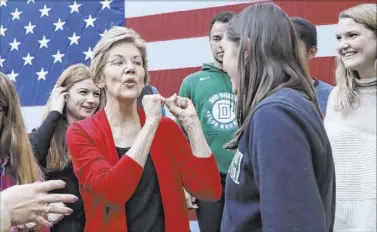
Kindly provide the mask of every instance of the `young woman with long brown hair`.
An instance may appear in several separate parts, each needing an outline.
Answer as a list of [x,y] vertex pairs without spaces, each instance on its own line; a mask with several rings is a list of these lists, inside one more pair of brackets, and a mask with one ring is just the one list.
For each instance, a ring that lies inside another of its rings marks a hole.
[[85,222],[84,207],[80,195],[78,182],[73,172],[70,155],[67,149],[66,140],[66,132],[69,125],[74,122],[91,116],[98,110],[100,103],[100,90],[96,87],[91,79],[89,68],[82,64],[76,64],[69,67],[62,73],[57,82],[48,101],[45,114],[42,125],[38,129],[34,129],[31,134],[32,145],[36,156],[45,171],[46,179],[59,179],[63,180],[67,183],[66,187],[55,192],[75,194],[73,195],[80,197],[78,201],[72,204],[67,204],[67,206],[73,209],[73,213],[66,217],[51,228],[52,232],[68,231],[73,232],[80,232],[84,230]]
[[257,4],[247,8],[234,18],[230,22],[222,42],[224,53],[223,63],[232,80],[233,92],[237,93],[237,116],[239,128],[234,139],[228,144],[227,148],[235,149],[236,153],[229,170],[225,194],[225,205],[221,230],[225,232],[238,231],[314,231],[319,232],[332,231],[335,199],[335,176],[331,148],[323,124],[316,98],[314,87],[305,72],[299,55],[298,36],[290,19],[279,7],[272,4]]
[[[32,183],[38,181],[43,181],[43,174],[33,154],[31,145],[26,132],[21,112],[19,99],[15,88],[12,83],[6,75],[0,72],[0,163],[0,192],[12,186]],[[18,231],[18,227],[12,227],[9,231]]]

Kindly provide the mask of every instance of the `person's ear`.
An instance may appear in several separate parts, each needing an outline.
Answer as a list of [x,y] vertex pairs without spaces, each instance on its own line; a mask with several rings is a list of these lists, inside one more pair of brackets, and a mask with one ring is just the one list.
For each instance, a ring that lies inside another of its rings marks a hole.
[[308,52],[308,59],[310,59],[310,60],[314,58],[315,58],[316,55],[318,50],[317,46],[314,46],[310,48]]

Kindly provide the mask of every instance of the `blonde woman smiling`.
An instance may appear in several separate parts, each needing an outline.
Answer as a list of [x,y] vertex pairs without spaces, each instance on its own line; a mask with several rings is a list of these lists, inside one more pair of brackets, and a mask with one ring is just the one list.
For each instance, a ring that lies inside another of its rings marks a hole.
[[338,45],[337,50],[338,54],[336,75],[337,85],[330,95],[327,108],[327,115],[325,119],[325,127],[331,143],[333,152],[336,172],[336,202],[335,231],[344,232],[376,232],[376,100],[376,63],[377,49],[376,45],[377,17],[376,4],[362,4],[340,12],[337,35]]

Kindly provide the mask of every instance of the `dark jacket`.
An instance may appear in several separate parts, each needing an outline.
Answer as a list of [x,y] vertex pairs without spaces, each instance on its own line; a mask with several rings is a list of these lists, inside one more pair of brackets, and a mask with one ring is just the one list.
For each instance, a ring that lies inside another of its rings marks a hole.
[[331,146],[324,127],[321,116],[314,106],[300,91],[284,88],[268,96],[257,105],[242,136],[227,177],[225,195],[225,206],[222,221],[221,231],[226,232],[257,231],[270,232],[274,231],[285,232],[333,232],[336,193],[335,170]]
[[[84,231],[85,223],[85,218],[83,202],[81,199],[78,182],[71,165],[62,170],[56,170],[49,172],[45,172],[46,180],[62,180],[66,182],[66,187],[52,192],[57,193],[68,193],[80,197],[78,201],[72,204],[65,204],[69,207],[73,209],[73,213],[70,215],[65,217],[51,228],[51,232],[80,232]],[[32,144],[34,154],[38,160],[41,167],[45,169],[47,167],[46,160],[51,141],[55,130],[62,116],[61,112],[53,111],[52,110],[42,124],[38,129],[33,129],[30,135],[30,139]]]

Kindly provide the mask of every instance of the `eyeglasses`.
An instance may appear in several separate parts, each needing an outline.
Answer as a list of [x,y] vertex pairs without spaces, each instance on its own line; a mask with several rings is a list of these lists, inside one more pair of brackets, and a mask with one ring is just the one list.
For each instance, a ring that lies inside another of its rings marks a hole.
[[129,58],[121,57],[116,57],[104,63],[102,67],[103,67],[108,64],[109,64],[114,67],[118,67],[124,69],[128,64],[132,64],[134,66],[141,66],[143,65],[143,61],[138,57]]

